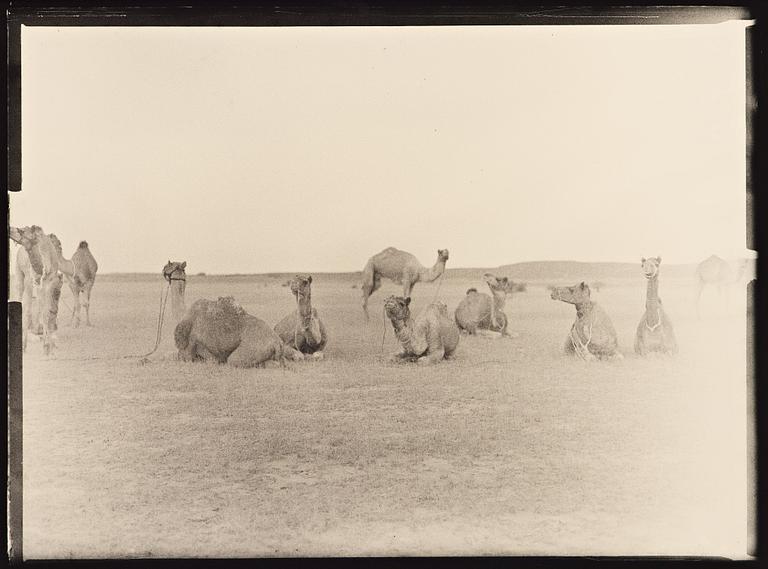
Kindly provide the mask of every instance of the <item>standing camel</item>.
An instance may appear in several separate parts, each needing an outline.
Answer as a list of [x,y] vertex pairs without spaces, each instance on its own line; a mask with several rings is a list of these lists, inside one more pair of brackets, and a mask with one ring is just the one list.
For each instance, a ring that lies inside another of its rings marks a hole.
[[641,262],[642,270],[647,282],[646,310],[637,328],[634,349],[637,354],[644,355],[650,352],[659,352],[673,354],[677,353],[678,348],[673,328],[670,320],[662,307],[662,302],[658,295],[659,277],[659,269],[661,262],[661,256],[652,258],[642,258]]
[[274,329],[285,345],[285,350],[293,350],[297,353],[291,354],[292,359],[299,360],[307,356],[317,359],[323,359],[323,350],[327,341],[326,329],[319,317],[316,309],[311,306],[311,287],[312,279],[311,275],[296,275],[290,282],[290,289],[296,299],[297,309],[286,316],[275,325]]
[[742,278],[747,267],[747,259],[741,259],[733,263],[728,262],[716,255],[712,255],[697,265],[696,272],[697,289],[696,302],[696,306],[697,316],[700,316],[700,301],[704,288],[708,285],[712,285],[716,286],[720,295],[728,287],[739,282]]
[[403,285],[403,298],[409,298],[415,284],[419,282],[433,282],[444,273],[449,254],[447,249],[439,249],[436,263],[430,268],[426,268],[410,253],[389,247],[369,259],[363,271],[362,280],[362,307],[367,321],[369,317],[367,306],[369,297],[381,286],[381,278],[384,277]]
[[80,323],[80,310],[81,306],[80,295],[85,295],[82,304],[85,308],[87,326],[92,326],[89,316],[90,295],[98,268],[98,264],[90,252],[86,241],[81,241],[77,250],[69,260],[63,257],[63,249],[60,241],[54,233],[49,236],[57,252],[59,265],[59,269],[65,276],[70,289],[73,295],[74,306],[72,316],[72,323],[76,328]]
[[9,237],[22,246],[17,255],[17,289],[22,295],[23,325],[22,348],[26,351],[28,332],[42,333],[44,355],[52,355],[55,349],[56,316],[62,281],[58,274],[59,268],[57,252],[49,236],[38,226],[17,228],[10,227]]

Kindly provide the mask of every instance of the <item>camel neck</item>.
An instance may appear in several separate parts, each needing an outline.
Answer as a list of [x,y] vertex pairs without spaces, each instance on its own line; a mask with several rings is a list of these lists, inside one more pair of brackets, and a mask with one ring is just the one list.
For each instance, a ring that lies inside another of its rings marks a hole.
[[186,311],[185,302],[185,288],[186,282],[182,280],[173,280],[170,285],[171,309],[172,316],[176,322],[180,321],[183,317]]
[[412,319],[409,317],[403,320],[392,320],[393,327],[396,336],[407,353],[419,355],[423,353],[426,349],[426,342],[419,342],[414,332]]
[[430,282],[435,280],[442,275],[445,269],[446,261],[444,260],[438,260],[433,267],[430,268],[423,272],[420,279],[425,281]]
[[578,318],[581,318],[591,313],[595,304],[591,300],[587,300],[587,301],[579,303],[575,303]]
[[44,266],[40,252],[39,246],[34,246],[29,248],[25,247],[31,265],[33,269],[38,275],[42,275],[44,271]]
[[658,290],[658,275],[648,279],[647,288],[646,306],[654,306],[659,303]]
[[495,310],[503,310],[505,304],[506,298],[506,293],[499,291],[492,291],[493,306]]
[[303,295],[298,298],[298,307],[299,315],[301,316],[303,325],[308,326],[310,322],[312,315],[311,297],[311,293],[307,292],[307,294]]

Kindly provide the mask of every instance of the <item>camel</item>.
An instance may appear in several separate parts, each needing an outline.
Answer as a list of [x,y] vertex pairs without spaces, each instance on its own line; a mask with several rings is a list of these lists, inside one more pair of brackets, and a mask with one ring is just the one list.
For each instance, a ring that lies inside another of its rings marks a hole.
[[384,277],[403,285],[403,298],[409,298],[416,283],[421,282],[433,282],[444,273],[449,254],[447,249],[439,249],[437,260],[433,267],[428,269],[422,266],[415,256],[407,252],[399,250],[393,247],[389,247],[369,259],[363,271],[362,280],[362,305],[366,320],[369,318],[367,305],[368,299],[381,285],[381,278]]
[[606,312],[596,303],[591,301],[589,286],[583,282],[577,285],[568,287],[554,287],[551,294],[552,299],[575,305],[577,317],[566,340],[564,348],[566,354],[575,354],[585,360],[606,359],[620,359],[624,357],[618,352],[618,342],[616,332]]
[[43,340],[43,350],[45,355],[52,355],[55,349],[56,339],[56,320],[62,280],[59,275],[58,256],[50,237],[38,226],[20,228],[10,227],[9,237],[22,246],[17,255],[17,265],[16,269],[17,289],[22,296],[23,324],[22,349],[26,351],[28,332],[40,333]]
[[713,285],[717,287],[718,293],[722,295],[725,289],[731,285],[738,283],[744,275],[747,268],[748,263],[747,259],[740,259],[734,263],[730,263],[721,258],[716,255],[712,255],[697,265],[696,272],[697,289],[696,302],[696,306],[697,316],[700,316],[700,299],[704,289],[708,285]]
[[268,361],[272,360],[284,363],[283,343],[277,334],[262,320],[246,312],[232,297],[220,297],[216,300],[200,299],[194,302],[184,317],[175,328],[174,336],[179,358],[185,361],[211,360],[232,365],[236,367],[261,367]]
[[409,305],[412,300],[408,297],[391,296],[386,299],[384,304],[386,315],[390,318],[396,335],[402,346],[403,350],[392,357],[394,361],[408,360],[416,360],[419,365],[429,365],[452,357],[458,345],[460,337],[459,329],[449,317],[446,304],[436,302],[428,305],[415,319],[411,317]]
[[186,261],[180,262],[173,262],[169,260],[162,270],[163,277],[169,284],[169,293],[171,300],[171,315],[172,321],[171,323],[174,327],[179,323],[186,313],[185,297],[186,279],[185,269],[187,264]]
[[662,302],[658,295],[659,268],[661,263],[661,257],[641,258],[641,265],[643,273],[647,281],[646,310],[637,328],[634,349],[638,355],[645,355],[651,352],[657,352],[673,354],[677,353],[678,347],[671,322],[662,307]]
[[80,323],[81,293],[86,297],[82,304],[85,308],[87,326],[92,326],[89,316],[89,309],[91,290],[93,286],[98,266],[89,249],[86,241],[81,241],[77,250],[69,260],[63,257],[63,248],[59,239],[54,233],[49,236],[57,252],[59,265],[59,269],[65,276],[70,289],[73,295],[74,305],[72,316],[72,325],[78,327]]
[[454,314],[455,320],[461,331],[470,334],[482,333],[496,337],[509,336],[507,329],[508,320],[504,312],[504,306],[507,295],[514,290],[514,283],[506,277],[500,279],[490,273],[486,273],[482,276],[490,289],[491,295],[480,293],[474,288],[468,289],[465,297],[456,309]]
[[300,274],[295,276],[290,282],[290,289],[297,301],[297,309],[286,316],[274,326],[274,330],[285,345],[285,350],[292,350],[291,359],[299,360],[309,356],[315,359],[323,359],[323,350],[327,342],[327,336],[325,326],[319,317],[316,309],[311,306],[311,288],[312,276]]

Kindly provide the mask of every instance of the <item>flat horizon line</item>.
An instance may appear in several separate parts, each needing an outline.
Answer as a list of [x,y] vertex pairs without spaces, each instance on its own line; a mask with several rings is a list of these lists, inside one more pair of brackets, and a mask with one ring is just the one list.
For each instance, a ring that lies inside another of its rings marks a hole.
[[[505,264],[494,267],[447,267],[446,271],[487,271],[498,270],[521,265],[532,264],[540,264],[563,263],[589,265],[634,265],[639,263],[624,261],[586,261],[564,260],[544,260],[540,261],[523,261]],[[188,273],[188,276],[205,276],[228,277],[253,276],[277,276],[307,273],[317,274],[350,275],[357,273],[362,273],[362,270],[331,271],[325,270],[309,271],[303,270],[284,270],[282,271],[248,272],[238,273],[224,273],[201,271]],[[103,272],[100,276],[115,275],[159,275],[162,271],[124,271],[122,272]],[[699,262],[684,262],[680,263],[665,263],[665,267],[681,267],[697,265]]]

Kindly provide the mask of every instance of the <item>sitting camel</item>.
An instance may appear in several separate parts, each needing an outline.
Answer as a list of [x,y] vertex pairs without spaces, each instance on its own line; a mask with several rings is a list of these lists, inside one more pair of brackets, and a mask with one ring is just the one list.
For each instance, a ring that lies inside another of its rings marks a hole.
[[506,277],[500,279],[489,273],[485,273],[483,277],[490,289],[492,296],[479,292],[474,288],[470,288],[464,298],[456,309],[454,314],[455,320],[461,331],[471,334],[479,333],[493,335],[494,337],[509,336],[507,329],[508,320],[503,310],[507,295],[514,290],[514,283]]
[[662,302],[658,295],[659,268],[661,263],[661,257],[654,258],[642,258],[641,263],[643,273],[648,282],[647,287],[646,310],[637,328],[634,349],[637,354],[645,355],[651,352],[658,352],[676,354],[678,349],[672,324],[662,307]]
[[17,289],[22,294],[23,325],[22,348],[26,351],[28,332],[38,333],[42,336],[44,355],[52,354],[55,348],[56,317],[62,281],[58,273],[58,256],[53,243],[39,226],[18,228],[10,227],[9,237],[22,246],[17,255],[17,265],[16,269]]
[[436,302],[427,306],[415,319],[411,317],[409,306],[411,299],[407,297],[390,296],[385,301],[384,305],[386,314],[391,320],[395,333],[403,348],[401,352],[393,356],[394,360],[411,360],[416,359],[418,364],[423,365],[434,364],[445,358],[451,358],[459,344],[460,334],[458,328],[448,316],[447,307],[442,303]]
[[368,299],[381,285],[381,278],[384,277],[403,285],[403,298],[409,298],[415,284],[419,282],[433,282],[444,273],[449,254],[447,249],[438,250],[438,257],[434,266],[428,269],[422,266],[415,256],[407,252],[399,250],[393,247],[389,247],[369,259],[363,271],[362,278],[362,307],[367,321],[369,317],[367,307]]
[[98,264],[90,252],[86,241],[81,241],[77,250],[70,260],[63,257],[63,250],[61,242],[55,234],[50,234],[50,238],[53,243],[58,255],[59,269],[65,276],[73,295],[74,307],[72,315],[72,323],[76,328],[80,323],[80,294],[85,295],[82,304],[85,308],[87,326],[92,326],[89,315],[90,296],[98,268]]
[[624,357],[618,352],[618,342],[616,332],[606,312],[598,304],[590,300],[590,288],[583,282],[578,285],[567,287],[554,287],[551,294],[551,298],[575,305],[578,317],[572,326],[565,344],[565,353],[570,354],[575,354],[586,360],[615,358],[620,359]]
[[316,359],[323,359],[323,350],[327,341],[326,330],[316,311],[311,304],[311,287],[312,279],[311,275],[296,275],[290,282],[290,289],[296,299],[297,309],[286,316],[274,326],[275,331],[286,346],[285,350],[293,350],[292,359],[296,360],[303,359],[307,354]]
[[174,336],[180,359],[185,361],[206,360],[213,360],[239,367],[252,367],[261,366],[266,362],[272,360],[284,363],[283,344],[277,334],[262,320],[249,314],[231,297],[219,297],[216,301],[200,299],[193,303],[188,312],[175,329]]

